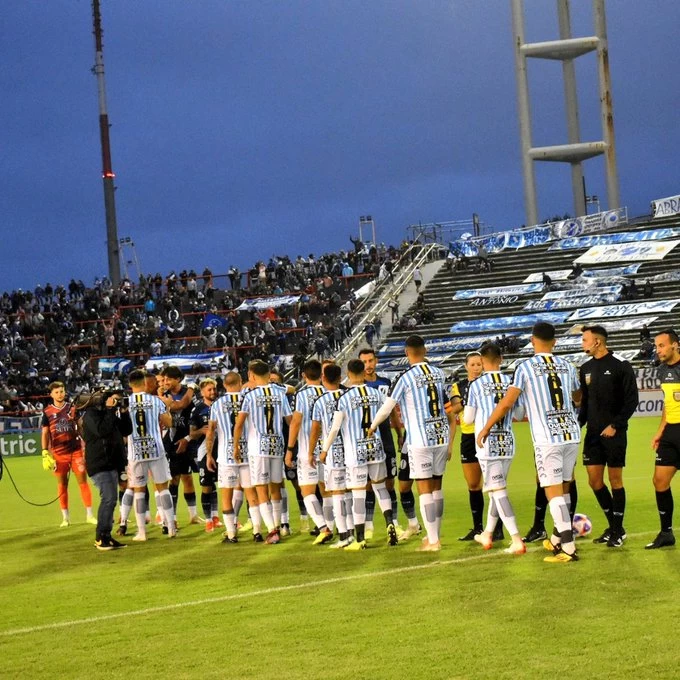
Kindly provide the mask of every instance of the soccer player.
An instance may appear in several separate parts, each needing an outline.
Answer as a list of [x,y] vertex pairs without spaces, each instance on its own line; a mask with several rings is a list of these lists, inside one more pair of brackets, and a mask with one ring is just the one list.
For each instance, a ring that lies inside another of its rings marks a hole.
[[288,468],[294,467],[293,456],[297,446],[297,476],[306,509],[319,530],[319,535],[314,539],[314,544],[325,544],[333,539],[333,531],[327,524],[322,507],[316,495],[316,488],[320,481],[317,463],[321,447],[315,447],[310,458],[309,451],[310,435],[312,424],[312,413],[315,403],[325,391],[321,383],[321,363],[316,360],[310,360],[303,365],[302,373],[305,384],[294,395],[293,415],[290,423],[285,463]]
[[[337,435],[327,454],[321,453],[319,459],[323,465],[325,489],[331,496],[335,521],[338,532],[338,540],[329,546],[338,549],[347,547],[354,540],[351,531],[354,522],[347,521],[352,519],[352,497],[347,498],[345,453],[341,435]],[[309,441],[308,457],[310,465],[314,464],[318,443],[327,437],[331,429],[337,401],[343,393],[341,386],[341,370],[338,365],[329,363],[322,368],[322,383],[326,391],[314,403]]]
[[[635,372],[629,363],[616,357],[607,347],[607,330],[599,324],[582,328],[582,348],[591,358],[580,367],[580,379],[582,391],[579,419],[581,426],[586,425],[583,450],[583,461],[587,470],[589,483],[606,518],[609,526],[599,538],[594,539],[594,543],[603,543],[610,547],[620,547],[626,537],[623,521],[626,499],[622,475],[626,454],[628,421],[633,415],[638,404],[638,393]],[[604,481],[604,469],[607,465],[611,493]]]
[[206,533],[211,533],[221,526],[218,513],[216,484],[217,480],[215,472],[207,468],[207,460],[206,437],[210,420],[211,408],[217,396],[217,385],[215,380],[211,378],[205,378],[198,384],[202,401],[193,408],[190,418],[190,451],[195,451],[199,472],[199,478],[201,489],[201,504],[206,522],[205,527]]
[[[403,532],[398,525],[397,519],[398,513],[398,506],[394,480],[397,475],[397,457],[391,428],[397,426],[396,411],[390,421],[382,422],[379,430],[386,457],[386,464],[387,476],[385,484],[390,496],[392,507],[393,518],[398,536]],[[391,380],[387,377],[376,372],[378,361],[375,351],[371,348],[364,348],[359,351],[358,358],[364,363],[365,371],[365,384],[379,390],[384,397],[388,396],[391,386]],[[373,515],[375,503],[375,496],[370,486],[367,495],[367,509],[366,534],[368,539],[372,538],[373,528]]]
[[152,475],[156,490],[159,492],[159,506],[168,535],[172,538],[176,535],[172,497],[167,487],[171,477],[169,466],[164,449],[161,428],[169,428],[172,424],[172,415],[168,413],[165,404],[158,396],[145,393],[145,373],[140,370],[133,370],[129,376],[129,384],[132,391],[129,408],[132,425],[132,432],[128,439],[129,483],[134,490],[134,506],[138,533],[134,536],[133,541],[146,541],[146,530],[145,515],[146,509],[145,492],[149,474]]
[[680,401],[676,398],[680,391],[680,341],[675,330],[667,329],[655,335],[655,346],[658,358],[662,362],[659,367],[658,374],[664,396],[664,404],[659,427],[652,441],[652,447],[656,452],[656,463],[653,480],[661,527],[661,531],[653,541],[646,545],[646,549],[656,549],[676,544],[672,528],[673,513],[674,507],[671,486],[671,482],[680,464]]
[[345,550],[362,550],[366,548],[365,531],[365,510],[366,486],[371,482],[386,523],[388,540],[389,545],[396,545],[398,540],[393,521],[391,500],[385,485],[387,475],[384,452],[380,435],[371,429],[371,425],[385,399],[377,389],[365,386],[364,375],[364,363],[358,359],[353,359],[348,362],[347,369],[349,380],[349,388],[338,398],[331,428],[323,443],[321,458],[327,459],[329,451],[337,435],[341,431],[344,449],[346,468],[346,486],[352,491],[353,503],[353,517],[356,534],[356,541],[347,546]]
[[[482,471],[484,488],[489,497],[489,501],[486,526],[483,532],[473,537],[487,550],[493,546],[493,533],[500,518],[511,536],[512,544],[505,551],[510,554],[526,554],[526,547],[520,535],[512,506],[507,491],[507,480],[509,471],[515,452],[515,445],[512,427],[513,412],[512,408],[492,429],[483,447],[477,447],[477,456]],[[500,347],[494,343],[486,343],[480,350],[484,373],[469,386],[467,402],[463,414],[463,422],[474,424],[476,434],[480,431],[497,405],[505,395],[511,382],[510,376],[500,373],[502,358]]]
[[163,400],[172,416],[172,425],[166,432],[163,439],[169,462],[172,479],[169,489],[173,499],[175,518],[176,514],[180,479],[183,485],[184,496],[189,512],[191,524],[201,523],[196,508],[196,496],[193,479],[193,473],[196,467],[193,459],[188,451],[190,440],[190,433],[189,419],[194,406],[194,388],[182,385],[184,374],[177,366],[165,366],[160,373],[163,382],[159,396]]
[[[453,385],[451,393],[451,401],[453,413],[459,416],[461,433],[460,448],[460,456],[464,477],[468,488],[470,509],[472,516],[473,527],[468,533],[458,539],[462,541],[470,541],[483,531],[484,498],[482,488],[482,471],[476,455],[474,423],[465,423],[462,417],[463,411],[466,404],[470,385],[482,374],[483,369],[480,352],[475,351],[467,353],[465,360],[466,378],[456,381]],[[455,436],[455,426],[451,437]]]
[[68,498],[68,487],[69,475],[72,470],[78,483],[82,500],[86,510],[86,522],[97,525],[97,519],[92,512],[92,495],[87,479],[86,467],[81,442],[77,429],[75,406],[66,400],[66,390],[63,382],[56,381],[51,383],[48,387],[52,401],[43,411],[41,436],[43,463],[45,469],[53,471],[57,479],[57,487],[62,515],[61,527],[69,527],[70,521]]
[[420,335],[411,335],[405,341],[405,353],[410,367],[397,379],[389,396],[371,423],[371,432],[387,418],[398,403],[406,431],[411,477],[416,480],[419,494],[421,515],[428,534],[418,549],[424,551],[437,551],[441,550],[440,533],[444,504],[442,488],[442,479],[446,465],[452,454],[453,440],[451,433],[455,417],[445,392],[445,376],[442,370],[427,363],[425,343]]
[[493,427],[505,417],[521,396],[528,415],[534,448],[536,467],[541,485],[545,489],[549,508],[554,524],[553,535],[544,541],[543,546],[554,554],[545,558],[545,562],[566,563],[577,560],[576,549],[569,512],[569,484],[572,479],[580,441],[580,429],[572,400],[580,402],[579,378],[575,367],[565,359],[551,354],[555,341],[555,329],[550,323],[538,322],[532,329],[531,342],[535,352],[534,356],[519,363],[515,370],[512,383],[484,426],[477,435],[477,446],[483,447]]
[[[206,468],[214,473],[217,469],[218,488],[220,487],[223,517],[226,530],[225,543],[237,543],[237,514],[234,502],[235,490],[242,489],[249,502],[253,528],[253,540],[260,543],[264,540],[260,532],[261,519],[257,497],[252,485],[248,457],[247,441],[243,437],[240,442],[240,461],[235,460],[234,453],[233,435],[236,420],[240,410],[242,397],[242,381],[239,373],[231,372],[224,377],[224,383],[227,393],[215,401],[211,408],[206,441]],[[214,438],[217,437],[217,462],[214,456]]]
[[248,456],[252,483],[255,487],[261,516],[269,531],[265,543],[275,544],[280,541],[279,527],[281,516],[281,484],[283,480],[283,461],[285,445],[282,428],[284,420],[290,424],[292,412],[286,396],[287,387],[270,382],[269,366],[261,360],[253,360],[248,365],[248,383],[254,386],[243,396],[241,407],[233,430],[234,450],[234,460],[239,464],[241,460],[240,442],[247,424],[247,440]]

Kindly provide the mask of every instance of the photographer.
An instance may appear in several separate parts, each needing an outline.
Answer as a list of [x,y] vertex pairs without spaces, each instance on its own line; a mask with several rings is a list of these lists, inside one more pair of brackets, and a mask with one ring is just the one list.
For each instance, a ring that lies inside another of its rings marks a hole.
[[82,433],[85,444],[85,459],[87,472],[100,492],[101,499],[98,512],[95,547],[99,550],[105,551],[126,546],[111,537],[114,512],[117,500],[119,474],[126,469],[126,452],[123,437],[132,433],[132,424],[121,395],[104,392],[96,392],[84,407],[84,415],[82,419]]

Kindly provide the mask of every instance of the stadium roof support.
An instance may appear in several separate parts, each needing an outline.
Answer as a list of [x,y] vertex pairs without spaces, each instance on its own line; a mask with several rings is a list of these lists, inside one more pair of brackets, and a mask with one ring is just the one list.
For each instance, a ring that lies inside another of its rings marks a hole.
[[[557,0],[560,39],[544,42],[526,43],[524,35],[524,13],[523,0],[511,0],[521,146],[524,181],[524,193],[527,224],[539,224],[538,215],[534,161],[566,162],[571,165],[572,186],[575,216],[586,215],[586,200],[583,177],[582,162],[597,155],[604,155],[609,210],[620,207],[613,121],[613,111],[604,0],[593,0],[595,36],[571,38],[570,0]],[[562,61],[568,136],[568,144],[539,147],[532,147],[530,103],[527,68],[527,58],[538,58]],[[580,135],[574,59],[593,51],[597,52],[598,77],[603,140],[591,142],[581,142]]]

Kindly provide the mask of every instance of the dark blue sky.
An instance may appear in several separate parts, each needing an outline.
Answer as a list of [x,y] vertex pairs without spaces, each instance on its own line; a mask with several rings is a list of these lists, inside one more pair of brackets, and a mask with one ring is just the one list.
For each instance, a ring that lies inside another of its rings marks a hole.
[[[320,253],[350,246],[348,236],[358,232],[358,215],[370,213],[376,221],[379,240],[398,243],[410,223],[469,218],[474,211],[499,230],[524,223],[509,0],[285,0],[139,0],[102,0],[105,62],[119,235],[133,238],[144,271],[210,267],[224,273],[232,263],[243,267],[274,254]],[[72,275],[88,282],[107,271],[97,101],[90,1],[84,0],[4,2],[0,34],[0,138],[0,215],[4,235],[0,259],[0,290],[34,287],[38,282],[66,283]],[[607,7],[621,199],[633,216],[647,211],[651,199],[680,193],[678,166],[680,86],[677,28],[680,23],[680,2],[617,0]],[[530,67],[534,145],[566,142],[560,63],[535,61]],[[541,217],[573,211],[568,165],[546,164],[536,167]],[[582,139],[601,139],[594,54],[578,60]],[[558,37],[553,1],[527,0],[527,38],[532,41]],[[593,35],[589,1],[580,0],[572,6],[574,35]],[[606,196],[601,158],[585,164],[588,192]]]

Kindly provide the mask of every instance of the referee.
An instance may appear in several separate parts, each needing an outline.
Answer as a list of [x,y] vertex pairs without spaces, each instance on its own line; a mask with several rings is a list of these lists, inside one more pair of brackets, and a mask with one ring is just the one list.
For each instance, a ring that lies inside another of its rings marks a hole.
[[[608,522],[608,528],[593,542],[611,547],[620,547],[626,537],[623,521],[626,499],[622,475],[626,454],[628,422],[638,405],[638,393],[635,374],[631,365],[615,356],[607,347],[608,332],[602,325],[583,326],[582,333],[582,349],[591,358],[580,367],[580,379],[582,390],[582,398],[579,416],[579,425],[586,425],[583,452],[583,461],[587,471],[589,483]],[[611,493],[604,481],[604,469],[607,465]]]
[[655,346],[658,358],[662,362],[657,371],[664,397],[664,405],[659,428],[652,441],[652,447],[656,452],[656,465],[653,480],[661,529],[654,541],[646,545],[646,549],[656,549],[676,544],[672,529],[673,509],[673,498],[671,488],[671,482],[680,464],[680,339],[674,330],[668,329],[655,335]]

